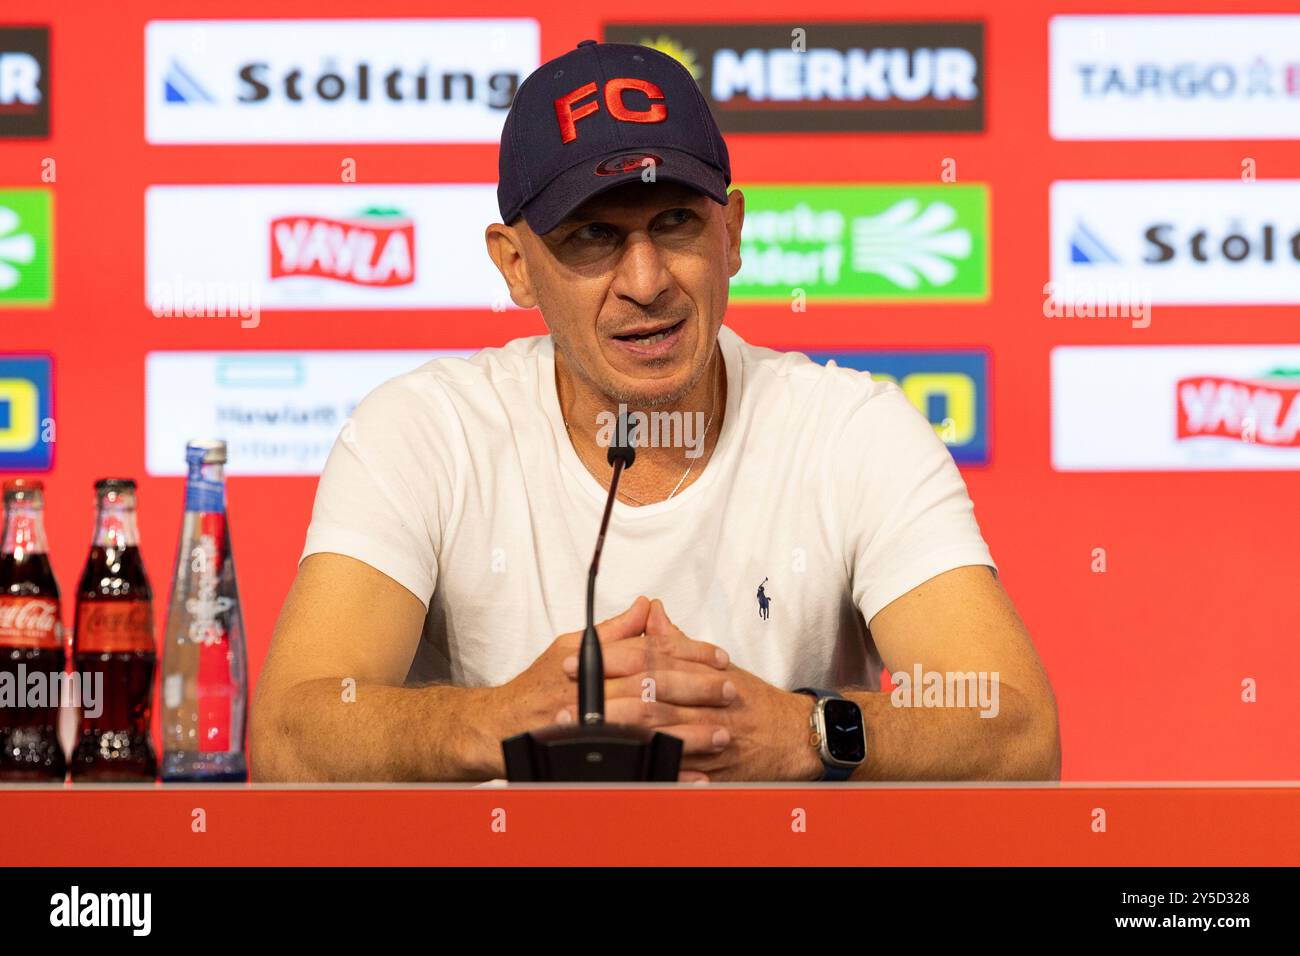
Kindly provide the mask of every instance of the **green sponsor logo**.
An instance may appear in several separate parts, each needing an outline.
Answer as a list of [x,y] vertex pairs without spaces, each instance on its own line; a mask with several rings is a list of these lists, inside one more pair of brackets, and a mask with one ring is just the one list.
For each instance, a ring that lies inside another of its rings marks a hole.
[[742,269],[731,281],[731,298],[740,302],[790,301],[795,289],[802,289],[808,298],[829,301],[899,300],[982,300],[988,298],[988,191],[986,185],[837,185],[745,186],[746,212],[742,238]]
[[45,189],[0,190],[0,306],[46,306],[51,302],[51,257],[52,193]]

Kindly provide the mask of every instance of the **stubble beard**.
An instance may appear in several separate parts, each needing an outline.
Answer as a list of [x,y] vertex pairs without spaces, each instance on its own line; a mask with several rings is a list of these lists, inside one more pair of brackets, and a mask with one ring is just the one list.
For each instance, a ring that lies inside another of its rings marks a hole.
[[577,351],[572,347],[564,335],[551,328],[551,336],[557,350],[561,353],[569,370],[587,386],[608,400],[613,406],[624,405],[630,410],[647,409],[659,409],[677,405],[696,387],[711,368],[715,348],[711,348],[705,361],[693,369],[690,377],[685,384],[667,393],[646,391],[621,387],[618,383],[599,377],[584,365]]

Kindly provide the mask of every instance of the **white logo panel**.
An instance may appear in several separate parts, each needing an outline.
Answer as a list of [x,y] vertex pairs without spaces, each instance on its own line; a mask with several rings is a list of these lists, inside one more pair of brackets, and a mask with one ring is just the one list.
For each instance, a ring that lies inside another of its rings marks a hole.
[[182,302],[213,288],[230,288],[241,302],[250,298],[262,310],[466,308],[505,308],[509,302],[505,284],[487,254],[482,236],[486,225],[499,219],[493,185],[203,186],[151,186],[146,191],[146,304],[161,313],[158,304]]
[[1057,181],[1051,187],[1051,274],[1060,300],[1078,301],[1090,295],[1120,297],[1136,287],[1149,292],[1151,303],[1173,305],[1300,304],[1300,180],[1244,182],[1237,180],[1152,180],[1148,181]]
[[1300,15],[1169,16],[1056,16],[1050,21],[1050,121],[1053,138],[1064,140],[1162,140],[1283,139],[1300,138]]
[[539,28],[533,19],[153,21],[146,25],[146,137],[149,143],[412,143],[497,142],[514,93],[523,79],[539,65]]
[[1052,465],[1056,471],[1139,471],[1300,470],[1300,345],[1253,346],[1061,346],[1051,352]]
[[244,351],[240,352],[150,352],[146,359],[146,467],[151,476],[178,476],[186,474],[184,453],[187,441],[197,438],[224,438],[229,445],[228,474],[238,476],[318,475],[345,422],[365,395],[384,382],[440,357],[468,357],[471,351],[324,351],[308,352]]

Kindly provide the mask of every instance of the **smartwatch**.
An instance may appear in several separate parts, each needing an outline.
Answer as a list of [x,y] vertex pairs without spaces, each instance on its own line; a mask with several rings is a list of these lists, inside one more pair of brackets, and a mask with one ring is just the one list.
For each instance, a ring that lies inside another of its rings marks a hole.
[[843,697],[834,691],[810,688],[799,688],[795,691],[815,697],[815,705],[809,722],[816,739],[819,752],[824,767],[823,780],[840,781],[848,779],[852,773],[866,758],[866,740],[860,707],[854,702]]

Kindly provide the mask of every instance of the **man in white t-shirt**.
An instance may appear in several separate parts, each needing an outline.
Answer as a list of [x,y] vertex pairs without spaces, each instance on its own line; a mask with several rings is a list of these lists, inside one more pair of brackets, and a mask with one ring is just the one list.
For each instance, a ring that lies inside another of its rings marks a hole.
[[[619,410],[642,415],[635,465],[621,477],[596,589],[608,720],[648,725],[683,739],[682,780],[1055,779],[1060,772],[1056,701],[1027,634],[994,573],[965,486],[945,446],[897,388],[862,373],[747,344],[723,324],[730,278],[738,272],[745,197],[731,190],[727,148],[693,79],[677,62],[646,47],[586,42],[532,74],[518,92],[502,133],[499,191],[502,221],[487,228],[486,243],[516,305],[540,310],[550,332],[458,359],[437,359],[376,389],[362,402],[337,442],[321,477],[304,554],[259,682],[252,723],[253,768],[258,780],[479,780],[503,776],[502,738],[576,718],[576,654],[583,623],[587,571],[611,476],[605,450]],[[881,691],[886,666],[900,689]]]

